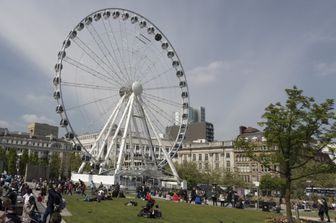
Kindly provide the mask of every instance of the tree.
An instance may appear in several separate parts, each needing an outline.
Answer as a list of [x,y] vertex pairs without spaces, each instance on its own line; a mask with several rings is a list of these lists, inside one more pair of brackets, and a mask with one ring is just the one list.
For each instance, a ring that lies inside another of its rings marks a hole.
[[29,164],[36,165],[38,165],[39,161],[38,154],[38,152],[34,151],[33,150],[29,157]]
[[17,172],[17,157],[16,150],[11,148],[12,149],[9,149],[7,157],[8,163],[8,173],[12,175],[12,174],[16,174]]
[[227,186],[246,187],[247,185],[247,183],[243,181],[243,179],[237,175],[231,172],[228,171],[224,173],[221,179],[221,184]]
[[268,174],[261,176],[260,184],[260,188],[261,190],[265,190],[266,192],[266,194],[268,194],[267,192],[270,191],[280,191],[282,190],[284,186],[284,180],[277,176],[273,176],[269,174]]
[[50,160],[50,177],[53,178],[57,178],[59,177],[60,169],[61,159],[60,161],[59,153],[57,152],[53,152],[53,153]]
[[190,162],[184,162],[181,164],[174,163],[177,171],[180,178],[187,181],[187,184],[189,188],[191,188],[201,182],[203,177],[202,178],[202,174],[198,169],[196,165],[196,163]]
[[77,172],[82,162],[81,157],[79,153],[73,152],[72,154],[71,152],[70,159],[70,168],[69,168],[71,172],[70,173],[74,171],[75,172]]
[[[333,110],[334,100],[328,99],[321,103],[317,103],[314,98],[303,95],[303,91],[294,86],[292,89],[285,89],[288,97],[284,106],[279,102],[275,104],[270,104],[266,109],[262,117],[264,120],[258,124],[264,128],[264,136],[266,140],[266,144],[272,152],[262,155],[254,153],[256,146],[254,142],[241,138],[237,138],[236,147],[244,148],[249,156],[263,165],[275,171],[279,172],[281,177],[285,179],[285,191],[286,211],[288,222],[293,223],[290,200],[291,199],[292,181],[322,173],[326,173],[335,169],[334,163],[328,158],[323,155],[322,150],[335,140],[336,124],[335,125],[336,116]],[[272,168],[276,162],[280,168]]]
[[[2,166],[4,170],[7,170],[7,160],[6,151],[5,149],[1,147],[0,150],[0,166],[2,162],[2,165],[4,166]],[[1,166],[0,167],[1,170]]]
[[20,174],[23,175],[25,174],[26,166],[26,165],[29,161],[29,157],[28,150],[24,150],[20,158],[19,171]]

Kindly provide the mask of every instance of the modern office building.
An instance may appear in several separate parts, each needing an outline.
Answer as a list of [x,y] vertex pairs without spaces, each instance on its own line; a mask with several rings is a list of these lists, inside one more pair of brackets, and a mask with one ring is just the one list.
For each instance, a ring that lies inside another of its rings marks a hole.
[[[209,142],[213,142],[214,140],[214,125],[211,123],[206,121],[205,107],[200,107],[199,109],[195,109],[191,107],[189,107],[188,120],[188,128],[186,132],[185,141],[187,142],[191,142],[195,140],[202,139],[203,139]],[[178,133],[179,127],[179,113],[177,112],[174,117],[175,121],[175,125],[166,127],[166,137],[172,140],[175,139]]]

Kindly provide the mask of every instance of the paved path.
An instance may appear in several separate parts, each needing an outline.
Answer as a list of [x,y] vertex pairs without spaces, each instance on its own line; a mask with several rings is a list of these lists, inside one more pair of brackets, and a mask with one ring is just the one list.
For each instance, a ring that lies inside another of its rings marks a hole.
[[[45,197],[43,202],[36,202],[37,207],[39,211],[43,215],[44,211],[45,213],[46,206],[47,196]],[[62,210],[61,215],[62,216],[71,216],[71,214],[66,208]],[[38,195],[39,196],[40,191],[36,191],[38,190],[33,189],[33,193],[37,199]],[[62,223],[66,223],[67,222],[63,219],[62,218]],[[33,185],[28,185],[32,188],[33,188]]]
[[[300,216],[300,219],[305,220],[307,220],[311,222],[321,222],[320,219],[321,218],[316,217],[304,216]],[[329,222],[334,223],[336,222],[331,219],[330,220],[332,220]],[[324,222],[328,222],[326,220],[326,218]]]

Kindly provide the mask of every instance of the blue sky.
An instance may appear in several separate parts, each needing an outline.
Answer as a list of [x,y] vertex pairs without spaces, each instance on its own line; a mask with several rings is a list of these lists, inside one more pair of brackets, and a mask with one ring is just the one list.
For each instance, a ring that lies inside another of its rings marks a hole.
[[183,64],[188,80],[191,104],[194,107],[204,106],[206,110],[206,119],[214,123],[216,140],[231,139],[237,135],[239,126],[243,125],[256,127],[265,107],[270,103],[285,100],[284,89],[295,85],[304,90],[305,94],[321,101],[327,98],[336,98],[335,84],[336,80],[336,1],[320,0],[297,0],[293,1],[257,0],[241,1],[212,0],[208,1],[198,0],[182,0],[165,1],[161,0],[107,1],[68,0],[54,1],[31,0],[29,1],[5,0],[0,2],[0,126],[15,130],[25,131],[27,123],[35,121],[57,124],[60,117],[54,112],[56,104],[52,97],[53,67],[57,59],[57,53],[68,32],[85,16],[98,9],[118,7],[138,12],[153,22],[168,38],[176,50]]

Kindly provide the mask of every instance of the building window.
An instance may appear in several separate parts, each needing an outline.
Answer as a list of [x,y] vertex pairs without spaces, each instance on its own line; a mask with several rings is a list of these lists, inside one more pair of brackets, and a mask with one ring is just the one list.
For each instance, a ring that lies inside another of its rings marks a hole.
[[207,170],[209,169],[209,167],[208,163],[205,163],[204,169]]
[[226,161],[226,168],[230,168],[231,164],[230,166],[230,161]]
[[187,159],[187,155],[183,155],[183,159],[186,163]]
[[199,154],[199,161],[203,160],[202,159],[202,154]]
[[219,169],[219,163],[217,161],[215,164],[215,168],[218,169]]
[[230,158],[230,153],[226,153],[226,158]]
[[193,161],[196,161],[196,154],[193,154]]
[[205,159],[207,162],[208,158],[208,154],[205,154]]
[[219,159],[219,154],[217,152],[215,155],[215,160],[218,161]]

